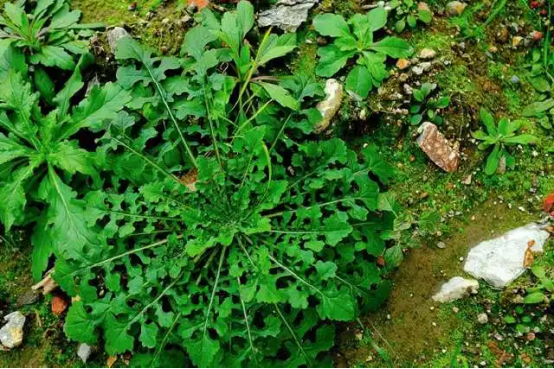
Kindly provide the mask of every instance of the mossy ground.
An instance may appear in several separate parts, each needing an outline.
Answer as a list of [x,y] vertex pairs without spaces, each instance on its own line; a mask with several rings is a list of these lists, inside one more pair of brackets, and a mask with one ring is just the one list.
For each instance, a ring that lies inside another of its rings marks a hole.
[[[509,40],[501,40],[498,35],[512,22],[524,22],[522,33],[532,30],[536,20],[520,2],[508,1],[507,7],[485,28],[484,23],[491,11],[491,2],[474,1],[462,16],[451,18],[438,15],[430,26],[418,29],[406,36],[418,51],[426,47],[439,51],[440,57],[451,62],[422,77],[419,82],[434,82],[453,99],[450,107],[444,112],[445,124],[441,128],[449,138],[459,142],[464,158],[459,170],[452,174],[444,173],[431,163],[414,142],[415,128],[405,123],[406,117],[383,113],[385,107],[398,107],[374,91],[368,101],[361,102],[345,99],[336,131],[350,138],[356,147],[368,142],[377,144],[384,157],[397,168],[396,181],[390,188],[407,210],[415,214],[430,210],[437,210],[443,218],[439,233],[422,240],[420,247],[407,252],[406,259],[394,277],[395,287],[390,298],[381,311],[361,319],[365,332],[356,324],[340,326],[341,333],[335,352],[336,366],[422,366],[426,367],[473,366],[485,361],[488,366],[544,366],[543,359],[554,353],[549,351],[553,338],[544,332],[553,326],[551,321],[538,321],[543,310],[526,308],[520,315],[534,315],[530,321],[542,330],[532,342],[513,337],[514,328],[502,322],[502,315],[515,313],[515,305],[510,302],[510,292],[493,291],[482,284],[479,295],[451,304],[440,306],[433,304],[430,298],[440,283],[456,275],[463,275],[461,258],[476,243],[541,217],[541,198],[554,190],[554,161],[552,157],[552,131],[545,131],[532,121],[526,122],[525,131],[541,137],[541,144],[529,147],[515,147],[516,167],[502,175],[487,176],[482,172],[485,156],[471,139],[471,132],[479,128],[478,113],[481,106],[490,110],[498,117],[519,118],[524,107],[535,98],[534,90],[525,81],[528,47],[512,48]],[[178,52],[186,26],[181,20],[184,14],[184,1],[137,0],[135,10],[128,10],[133,1],[75,0],[72,7],[82,10],[84,22],[103,21],[109,26],[123,26],[148,45],[170,54]],[[64,315],[54,316],[50,309],[50,296],[22,308],[27,315],[25,343],[20,349],[0,353],[0,367],[83,366],[76,354],[76,344],[68,341],[63,334]],[[32,285],[29,268],[31,249],[24,240],[8,240],[0,249],[0,311],[12,311],[18,298]],[[289,65],[293,73],[314,75],[317,56],[316,34],[309,29],[300,33],[301,46]],[[347,16],[360,11],[363,4],[357,1],[325,0],[317,11],[333,11]],[[382,91],[403,91],[397,73],[383,84]],[[97,352],[86,366],[106,366],[107,355]],[[536,261],[552,267],[554,250],[551,241],[545,255]],[[477,324],[477,313],[490,309],[490,325]],[[532,283],[527,274],[516,282],[514,288]],[[499,351],[513,356],[512,361],[499,362]],[[444,7],[446,0],[429,0],[431,6]],[[439,241],[445,242],[447,249],[436,249]],[[506,337],[502,342],[494,338],[495,333]],[[512,76],[518,76],[520,83],[513,83]],[[471,184],[462,184],[471,175]],[[498,51],[485,54],[494,46]],[[114,366],[125,365],[120,359]],[[108,47],[102,40],[100,47]]]

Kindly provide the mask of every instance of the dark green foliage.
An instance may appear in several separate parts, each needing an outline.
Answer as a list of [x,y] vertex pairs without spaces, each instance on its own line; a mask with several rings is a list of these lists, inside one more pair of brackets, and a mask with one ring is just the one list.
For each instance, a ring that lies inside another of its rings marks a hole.
[[436,94],[436,84],[427,83],[423,83],[419,89],[413,89],[412,95],[415,101],[411,106],[409,110],[411,114],[410,121],[411,125],[419,125],[423,120],[428,120],[438,125],[442,125],[443,119],[440,114],[441,110],[447,108],[450,103],[450,97],[446,96],[447,95]]
[[[315,109],[306,108],[321,91],[320,85],[303,76],[266,78],[259,75],[262,65],[289,52],[296,45],[289,37],[266,34],[257,46],[243,42],[254,21],[251,4],[242,1],[235,12],[226,12],[220,22],[210,11],[202,11],[203,23],[187,32],[182,59],[157,57],[134,40],[121,39],[116,56],[123,64],[117,72],[119,85],[132,96],[125,112],[93,129],[103,131],[98,159],[106,170],[113,170],[110,187],[86,193],[84,216],[96,244],[77,256],[57,260],[55,278],[66,292],[81,299],[69,311],[64,330],[69,338],[93,344],[103,341],[108,355],[133,351],[133,366],[191,365],[202,366],[313,366],[330,365],[329,349],[334,345],[335,329],[332,321],[351,321],[364,311],[376,309],[385,299],[391,286],[383,277],[402,260],[401,235],[403,224],[400,209],[392,196],[380,189],[390,180],[392,168],[380,159],[375,147],[368,146],[358,156],[339,139],[315,141],[309,135],[321,117]],[[220,73],[230,61],[237,67],[232,71]]]
[[399,58],[405,58],[413,54],[413,48],[406,41],[396,37],[386,37],[378,41],[374,39],[374,33],[383,28],[387,22],[387,11],[380,7],[370,11],[366,15],[356,14],[347,21],[341,16],[336,14],[324,14],[316,16],[314,20],[314,28],[320,35],[334,38],[333,44],[318,49],[319,62],[316,69],[316,74],[325,77],[330,77],[336,74],[344,67],[351,58],[357,57],[355,66],[349,73],[346,80],[346,89],[359,98],[366,98],[371,90],[380,86],[382,82],[389,75],[386,66],[386,57]]
[[389,28],[393,29],[397,32],[401,32],[408,26],[412,29],[416,28],[418,22],[429,24],[432,20],[432,12],[426,7],[420,5],[417,1],[411,0],[393,0],[389,2],[393,15],[389,20]]
[[[39,64],[50,67],[56,67],[67,70],[74,70],[76,63],[74,55],[82,55],[88,52],[88,40],[92,35],[91,28],[104,27],[100,24],[77,24],[82,14],[77,10],[70,11],[67,0],[38,0],[32,8],[31,2],[21,0],[14,3],[6,2],[4,6],[4,13],[0,17],[0,46],[0,55],[4,54],[5,50],[11,46],[23,51],[28,61],[32,64]],[[48,77],[44,73],[40,75],[43,79]]]

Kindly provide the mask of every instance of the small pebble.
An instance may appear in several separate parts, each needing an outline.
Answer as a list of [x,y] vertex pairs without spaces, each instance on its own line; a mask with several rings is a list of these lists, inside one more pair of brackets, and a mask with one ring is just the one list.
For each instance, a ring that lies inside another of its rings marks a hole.
[[441,241],[437,243],[437,248],[441,249],[445,249],[446,248],[446,244],[443,242]]

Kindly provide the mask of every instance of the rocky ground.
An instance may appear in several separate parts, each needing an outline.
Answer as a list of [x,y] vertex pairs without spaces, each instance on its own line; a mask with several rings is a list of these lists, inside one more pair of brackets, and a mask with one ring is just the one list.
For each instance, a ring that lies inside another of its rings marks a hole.
[[[553,130],[544,128],[534,119],[525,120],[524,131],[541,139],[535,146],[514,146],[515,167],[492,175],[485,174],[485,153],[479,149],[471,133],[481,128],[478,111],[483,107],[499,117],[519,119],[524,108],[539,97],[528,81],[532,60],[531,54],[542,42],[535,33],[540,29],[540,13],[529,8],[526,1],[507,1],[496,17],[488,21],[500,1],[477,0],[464,3],[434,0],[427,3],[434,13],[433,22],[401,33],[417,50],[413,58],[398,61],[391,71],[391,77],[367,99],[361,100],[343,93],[342,99],[331,95],[329,111],[336,112],[324,134],[348,136],[354,147],[376,143],[382,155],[398,169],[391,189],[413,220],[425,213],[437,213],[439,221],[436,229],[425,234],[419,232],[417,220],[411,228],[416,245],[406,245],[405,260],[393,278],[394,286],[390,298],[382,309],[344,327],[335,351],[335,366],[511,367],[552,366],[554,362],[554,325],[550,303],[522,304],[528,288],[538,286],[538,279],[525,269],[528,241],[535,240],[531,248],[539,247],[539,237],[523,236],[518,245],[522,275],[501,290],[464,271],[470,249],[513,229],[544,219],[543,201],[554,189]],[[22,330],[22,346],[0,354],[0,366],[125,366],[127,357],[110,358],[95,348],[80,347],[64,338],[63,327],[66,299],[56,292],[44,296],[30,291],[29,248],[24,234],[2,235],[0,257],[0,317],[18,310],[26,317]],[[84,21],[104,21],[112,28],[118,26],[163,53],[178,53],[183,33],[196,13],[185,2],[80,0],[72,3],[74,7],[82,10]],[[290,31],[297,27],[302,44],[289,66],[296,72],[314,75],[317,47],[325,42],[308,26],[300,24],[305,15],[309,20],[317,13],[332,11],[347,16],[370,9],[377,2],[357,0],[292,1],[272,8],[265,4],[260,21]],[[414,92],[427,83],[433,86],[432,96],[450,96],[450,104],[436,112],[445,120],[442,125],[426,126],[420,131],[410,123]],[[455,276],[474,280],[463,297],[450,302],[451,294],[432,300],[442,285]],[[97,77],[105,79],[111,67],[111,54],[107,32],[99,33],[93,45],[98,59],[105,60],[106,70]],[[533,256],[531,264],[545,267],[549,274],[554,268],[554,250],[552,240],[541,243],[544,251]],[[336,83],[343,85],[346,76],[338,76]],[[21,328],[21,318],[9,323]],[[214,4],[216,8],[229,5],[223,2]]]

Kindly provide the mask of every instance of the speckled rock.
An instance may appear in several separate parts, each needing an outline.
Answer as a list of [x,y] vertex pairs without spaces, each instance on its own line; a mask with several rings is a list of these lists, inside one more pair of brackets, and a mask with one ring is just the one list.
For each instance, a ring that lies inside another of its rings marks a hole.
[[425,48],[421,50],[418,56],[421,59],[434,59],[437,53],[435,50],[429,48]]
[[442,133],[439,132],[437,126],[429,122],[425,122],[419,127],[418,131],[420,135],[417,140],[418,145],[437,166],[449,173],[454,172],[457,170],[459,164],[460,156],[458,152],[451,146]]

